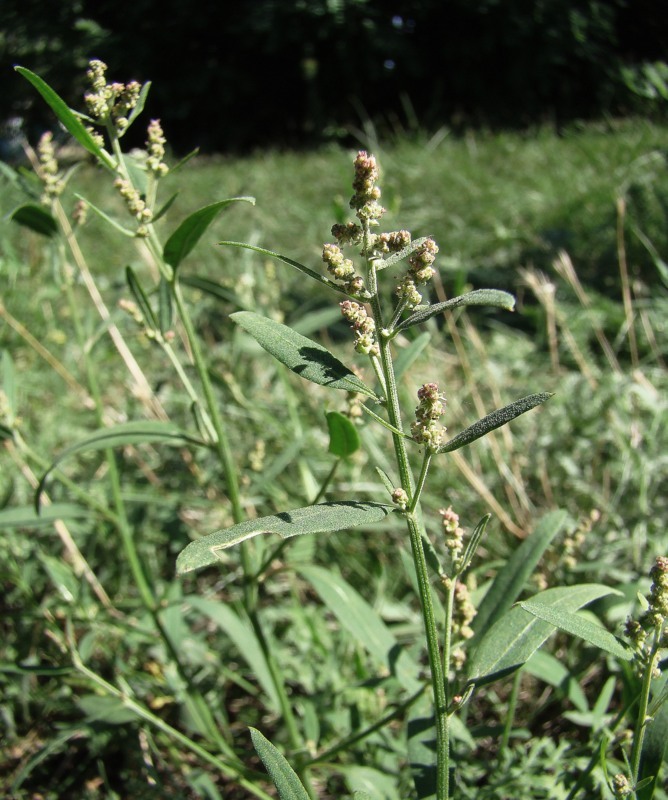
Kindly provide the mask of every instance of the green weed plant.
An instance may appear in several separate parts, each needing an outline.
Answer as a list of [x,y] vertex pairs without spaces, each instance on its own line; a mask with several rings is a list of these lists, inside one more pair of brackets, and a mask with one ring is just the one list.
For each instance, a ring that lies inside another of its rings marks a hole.
[[[177,191],[162,197],[162,188],[185,163],[170,168],[160,122],[150,121],[143,150],[124,151],[122,138],[142,113],[150,85],[108,83],[102,62],[91,63],[85,113],[72,111],[38,75],[17,67],[113,185],[116,195],[106,205],[77,195],[70,214],[63,203],[77,169],[61,169],[51,135],[44,135],[32,156],[34,172],[3,170],[13,186],[31,197],[12,212],[13,221],[46,239],[62,315],[74,337],[81,380],[13,317],[12,326],[67,384],[67,402],[79,405],[91,426],[84,437],[66,432],[57,456],[46,457],[22,435],[16,363],[4,352],[2,437],[16,468],[34,485],[34,506],[4,503],[0,523],[10,531],[55,529],[65,557],[38,551],[37,562],[8,576],[27,597],[40,569],[58,591],[21,630],[29,638],[32,624],[49,643],[22,653],[20,636],[2,671],[17,681],[4,712],[15,740],[22,721],[10,708],[30,707],[39,680],[47,685],[39,697],[73,694],[78,716],[19,762],[8,788],[17,798],[47,761],[85,737],[92,753],[141,748],[141,761],[125,755],[125,796],[271,797],[265,769],[282,800],[353,795],[358,800],[536,797],[665,797],[659,780],[668,731],[665,673],[668,562],[659,556],[651,570],[651,591],[621,637],[606,629],[599,617],[628,597],[607,583],[566,578],[527,595],[533,573],[560,537],[581,548],[599,512],[574,522],[579,505],[507,525],[524,541],[485,566],[487,514],[465,530],[438,477],[466,446],[491,435],[496,466],[513,474],[494,432],[548,400],[551,392],[537,391],[475,417],[453,434],[445,427],[452,392],[427,379],[411,397],[404,380],[436,340],[450,333],[456,353],[462,353],[454,316],[479,307],[512,312],[516,301],[506,290],[478,289],[430,301],[432,283],[442,293],[435,266],[439,250],[432,236],[413,237],[408,230],[384,231],[378,161],[362,149],[354,160],[351,220],[340,213],[322,253],[323,271],[251,242],[220,241],[244,266],[253,257],[290,268],[335,302],[287,325],[270,282],[225,287],[206,276],[185,274],[184,264],[221,211],[254,204],[245,194],[210,203],[170,226]],[[104,286],[79,241],[90,214],[139,249],[147,268],[124,267],[124,326],[106,304]],[[586,735],[577,749],[550,737],[533,740],[515,717],[524,675],[552,685]],[[584,642],[592,662],[618,665],[590,709],[574,665],[540,649],[555,632],[562,643]],[[188,292],[237,306],[218,334],[231,340],[231,355],[221,361],[214,323],[203,337],[186,297]],[[190,506],[191,520],[219,515],[219,529],[182,546],[186,492],[206,493],[206,503]],[[337,339],[349,336],[361,369],[306,334],[334,323]],[[543,302],[549,350],[557,320],[540,274],[526,271],[525,280]],[[108,402],[119,363],[133,394],[121,416]],[[387,609],[374,582],[391,580],[411,586],[419,603],[398,594]],[[69,477],[65,467],[75,459],[94,459],[95,480],[90,489]],[[325,408],[326,444],[317,454],[307,425],[314,406]],[[95,353],[106,336],[113,345],[113,365],[103,367]],[[100,766],[99,785],[116,797],[118,777]],[[76,790],[76,771],[59,777],[61,797]],[[18,538],[10,541],[30,559],[36,552]],[[157,362],[161,392],[152,384],[150,362]],[[319,617],[309,608],[315,596],[327,613]],[[178,579],[164,577],[165,565],[175,563]],[[375,468],[362,475],[364,449]],[[280,364],[276,372],[258,351],[258,347]],[[95,325],[83,302],[84,295],[99,318]],[[359,570],[359,589],[343,575]],[[578,289],[564,255],[563,274]],[[505,514],[502,504],[487,490],[494,508]],[[489,704],[494,725],[480,717]],[[570,354],[587,362],[574,341]],[[341,411],[325,398],[339,394]],[[623,698],[611,703],[617,681]],[[344,469],[353,480],[336,481]]]

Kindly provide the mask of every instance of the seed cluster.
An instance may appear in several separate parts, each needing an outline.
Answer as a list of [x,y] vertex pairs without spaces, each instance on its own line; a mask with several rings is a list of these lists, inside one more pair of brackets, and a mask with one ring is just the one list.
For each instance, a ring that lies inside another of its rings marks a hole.
[[372,317],[370,317],[365,307],[352,301],[343,301],[340,305],[342,315],[347,322],[349,322],[355,333],[355,349],[359,354],[379,356],[379,347],[375,338],[375,323]]
[[87,75],[91,85],[91,91],[87,92],[84,97],[90,116],[101,123],[112,122],[121,135],[129,125],[128,114],[137,106],[142,86],[136,81],[132,81],[126,84],[116,82],[107,84],[105,76],[108,65],[99,60],[94,60],[89,63]]
[[37,147],[37,152],[39,163],[39,175],[43,183],[44,190],[40,200],[43,204],[48,205],[62,193],[65,187],[65,183],[59,171],[59,166],[56,157],[53,142],[53,134],[50,132],[45,132],[40,138]]
[[442,443],[446,428],[440,425],[437,421],[445,410],[445,397],[439,393],[438,383],[426,383],[417,392],[419,403],[415,410],[416,419],[411,428],[413,439],[417,442],[426,446],[431,452],[435,452]]

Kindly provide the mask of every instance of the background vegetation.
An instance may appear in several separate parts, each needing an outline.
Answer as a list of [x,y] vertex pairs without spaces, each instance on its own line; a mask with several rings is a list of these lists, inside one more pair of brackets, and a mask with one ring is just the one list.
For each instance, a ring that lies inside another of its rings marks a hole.
[[[542,514],[561,507],[569,512],[568,530],[540,567],[538,586],[591,581],[617,586],[625,593],[600,610],[610,628],[618,631],[639,590],[646,594],[652,557],[667,550],[666,461],[667,243],[668,182],[665,125],[636,120],[533,133],[423,134],[381,140],[367,123],[362,143],[378,155],[391,221],[436,238],[441,248],[436,294],[451,296],[468,286],[493,285],[510,289],[520,298],[517,314],[474,312],[443,318],[426,331],[437,345],[428,359],[418,360],[403,388],[409,399],[424,380],[438,380],[449,396],[448,429],[454,434],[478,416],[525,393],[527,386],[556,392],[550,403],[442,464],[425,500],[429,515],[452,503],[469,529],[489,510],[495,515],[475,577],[481,590]],[[67,555],[62,529],[8,524],[0,541],[3,614],[0,712],[5,726],[0,785],[10,797],[241,797],[250,794],[86,682],[71,666],[62,630],[71,619],[87,664],[105,679],[118,683],[160,718],[195,737],[199,732],[183,701],[184,687],[162,642],[156,639],[120,554],[114,526],[99,512],[68,521],[69,530],[111,601],[107,607]],[[257,255],[215,247],[220,238],[254,242],[317,267],[331,224],[346,216],[352,154],[332,145],[301,154],[267,151],[243,158],[219,157],[195,160],[177,178],[182,192],[162,223],[169,230],[192,209],[225,196],[254,194],[258,206],[236,208],[222,217],[182,268],[223,411],[231,421],[247,514],[252,517],[308,502],[331,466],[324,415],[333,398],[286,375],[232,326],[227,315],[243,307],[282,317],[350,359],[349,335],[325,294],[305,289],[300,275]],[[337,624],[312,572],[320,564],[361,594],[408,649],[420,647],[420,624],[405,564],[403,533],[393,527],[304,540],[286,550],[265,583],[260,604],[309,748],[319,754],[394,709],[401,693],[354,631]],[[128,447],[120,460],[123,492],[142,557],[150,568],[171,638],[219,725],[249,757],[248,725],[257,725],[282,748],[289,748],[281,719],[223,607],[244,618],[236,557],[193,578],[174,580],[175,556],[191,538],[231,523],[213,460],[175,448]],[[516,693],[504,682],[477,694],[466,723],[472,738],[457,742],[464,798],[566,798],[581,779],[586,797],[611,797],[600,765],[589,760],[622,704],[631,676],[582,644],[556,637],[548,649],[558,660],[532,664]],[[0,310],[3,383],[25,450],[6,440],[0,455],[0,497],[5,508],[30,506],[35,480],[55,455],[97,425],[82,387],[82,353],[55,277],[55,254],[41,238],[10,224],[6,216],[20,200],[19,187],[6,179],[1,193],[0,274],[4,288]],[[123,269],[129,263],[143,276],[151,269],[132,241],[120,242],[103,221],[92,216],[82,233],[82,244],[107,304],[173,420],[191,427],[190,406],[171,381],[168,366],[116,304],[128,295]],[[318,787],[322,800],[362,787],[377,800],[408,798],[401,727],[391,724],[323,761]],[[109,419],[119,421],[143,415],[125,373],[80,285],[76,285]],[[375,428],[363,425],[361,451],[336,475],[335,496],[381,491],[371,465],[386,466],[387,440]],[[108,501],[103,457],[85,456],[68,461],[47,488],[54,502],[68,502],[82,488],[103,508]],[[76,187],[111,214],[122,212],[120,203],[92,168],[80,168]],[[511,707],[516,707],[513,731],[502,734]]]
[[666,53],[668,49],[668,19],[661,3],[651,0],[450,0],[294,0],[255,0],[236,4],[200,3],[196,13],[176,0],[137,0],[133,3],[81,0],[50,3],[47,15],[40,0],[3,0],[0,16],[0,73],[4,76],[0,120],[16,115],[24,118],[32,137],[49,123],[43,105],[25,93],[22,81],[9,70],[18,63],[40,74],[72,105],[81,95],[85,65],[92,56],[108,63],[112,73],[154,83],[153,114],[161,118],[174,146],[183,151],[199,146],[210,152],[289,143],[295,145],[349,137],[349,130],[369,118],[388,129],[449,127],[461,130],[474,125],[517,127],[549,122],[559,127],[571,121],[634,112],[665,114],[655,100],[666,97]]

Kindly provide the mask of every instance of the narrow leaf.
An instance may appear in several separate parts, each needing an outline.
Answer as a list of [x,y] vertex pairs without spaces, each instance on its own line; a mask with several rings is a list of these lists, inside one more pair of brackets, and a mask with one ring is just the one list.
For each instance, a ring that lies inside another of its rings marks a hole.
[[340,531],[377,522],[386,517],[392,510],[392,506],[371,502],[344,501],[318,504],[244,522],[216,532],[190,543],[179,555],[177,561],[177,574],[183,574],[216,563],[219,552],[260,534],[273,533],[285,538],[299,535]]
[[551,397],[553,393],[540,393],[527,396],[491,413],[470,426],[440,447],[437,452],[442,453],[451,452],[469,444],[490,432],[508,423],[522,414],[545,402]]
[[417,359],[428,344],[431,338],[431,334],[425,331],[421,334],[405,348],[399,352],[394,362],[394,366],[395,376],[397,380],[408,370]]
[[417,677],[419,670],[406,651],[401,649],[396,639],[378,613],[355,589],[338,574],[318,566],[305,565],[298,567],[299,573],[310,583],[328,608],[336,617],[342,627],[373,657],[377,664],[381,665],[395,675],[403,687],[410,692],[418,691],[420,684]]
[[90,511],[73,503],[59,503],[47,506],[38,514],[33,506],[19,506],[0,510],[0,529],[19,528],[28,528],[53,524],[56,520],[69,520],[82,519],[90,516]]
[[10,219],[18,224],[28,228],[33,231],[47,237],[51,237],[58,233],[58,224],[51,214],[43,207],[36,204],[25,204],[14,211],[11,215]]
[[[482,685],[504,677],[521,667],[555,630],[555,626],[536,617],[517,605],[499,619],[487,632],[472,656],[468,665],[469,673],[468,684]],[[594,584],[582,584],[577,586],[549,589],[536,596],[543,601],[563,610],[574,611],[599,598],[614,592],[610,587]]]
[[310,339],[301,335],[287,326],[254,313],[242,311],[231,314],[231,319],[250,334],[263,348],[291,370],[305,379],[320,385],[345,391],[361,393],[379,401],[374,392],[361,381],[353,372],[322,346]]
[[200,597],[195,595],[183,597],[184,602],[188,604],[192,609],[206,616],[225,632],[252,670],[257,680],[269,699],[272,710],[277,713],[280,709],[280,703],[267,661],[257,638],[250,624],[238,616],[231,608],[220,601]]
[[243,308],[243,305],[236,294],[228,288],[216,282],[204,277],[196,275],[179,275],[179,281],[181,285],[186,285],[210,295],[218,300],[228,302],[237,307]]
[[151,81],[146,81],[141,87],[138,99],[128,118],[128,124],[126,127],[124,132],[126,132],[135,119],[141,114],[144,108],[149,91],[151,87]]
[[422,323],[446,310],[467,306],[486,306],[499,308],[510,311],[514,311],[515,299],[511,294],[500,290],[482,289],[471,292],[434,305],[430,305],[416,312],[401,322],[396,328],[397,332],[417,324]]
[[329,452],[334,455],[340,458],[346,458],[356,452],[360,447],[360,439],[358,431],[353,422],[347,417],[339,412],[333,411],[327,413],[326,416],[330,439],[329,446]]
[[342,293],[348,296],[348,294],[342,287],[326,277],[318,273],[306,266],[288,257],[272,251],[245,243],[230,241],[222,241],[217,244],[224,246],[230,246],[250,250],[254,252],[274,258],[295,268],[315,280],[338,292]]
[[537,617],[570,634],[579,637],[590,644],[623,660],[631,660],[633,656],[631,650],[624,645],[611,633],[604,628],[577,614],[539,601],[534,598],[520,603],[520,607]]
[[376,269],[380,271],[389,267],[405,259],[406,258],[418,249],[431,237],[426,236],[415,240],[398,252],[391,255],[386,258],[376,260]]
[[206,230],[221,210],[236,202],[248,202],[254,205],[256,200],[251,197],[235,197],[225,199],[199,209],[187,217],[179,226],[169,238],[165,244],[163,254],[165,261],[175,269],[179,266],[185,257],[190,253]]
[[508,611],[520,595],[543,554],[555,538],[563,529],[568,519],[566,511],[554,511],[547,514],[540,519],[534,531],[517,547],[504,566],[498,573],[478,608],[478,612],[472,624],[473,629],[479,638],[496,621]]
[[126,266],[126,279],[129,288],[142,315],[147,328],[154,330],[158,330],[158,322],[147,296],[138,280],[134,271],[131,266]]
[[459,575],[463,574],[468,568],[484,535],[486,527],[492,515],[488,514],[482,518],[473,531],[468,539],[466,546],[458,572]]
[[127,237],[134,238],[135,236],[135,231],[131,230],[115,220],[105,212],[86,198],[75,192],[75,197],[85,203],[87,207],[91,209],[94,213],[110,225],[117,231]]
[[152,219],[152,223],[154,223],[166,214],[166,213],[176,200],[178,196],[178,192],[173,193],[154,215]]
[[250,731],[253,744],[257,753],[272,779],[279,794],[280,800],[310,800],[308,793],[289,763],[273,744],[256,729],[251,727]]
[[30,82],[48,104],[59,120],[68,131],[86,150],[97,158],[107,167],[113,168],[113,159],[99,146],[83,124],[60,96],[40,77],[26,68],[16,66],[15,70]]
[[76,453],[126,446],[132,444],[161,443],[179,446],[186,444],[202,444],[201,440],[182,431],[172,424],[154,421],[134,421],[100,429],[84,439],[62,451],[49,467],[42,477],[36,490],[35,499],[35,507],[39,509],[41,496],[50,473],[66,458]]
[[164,334],[171,330],[173,321],[172,297],[170,284],[162,275],[158,287],[158,310],[160,333]]

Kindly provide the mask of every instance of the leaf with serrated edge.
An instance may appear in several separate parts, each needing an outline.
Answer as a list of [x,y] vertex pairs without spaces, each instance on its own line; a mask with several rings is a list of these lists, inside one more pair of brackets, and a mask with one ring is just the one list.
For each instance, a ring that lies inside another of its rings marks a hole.
[[230,315],[231,319],[250,334],[263,348],[291,370],[305,379],[325,387],[364,394],[378,401],[379,397],[365,384],[347,367],[325,348],[312,340],[303,336],[287,326],[251,312],[241,311]]
[[451,452],[469,444],[490,432],[508,423],[522,414],[545,402],[551,397],[553,393],[539,393],[527,396],[491,413],[478,421],[438,448],[437,454]]
[[260,534],[273,533],[285,539],[299,535],[339,531],[380,521],[394,509],[388,505],[370,502],[343,501],[318,504],[240,523],[229,528],[221,530],[190,543],[177,557],[177,574],[181,574],[217,563],[219,552]]

